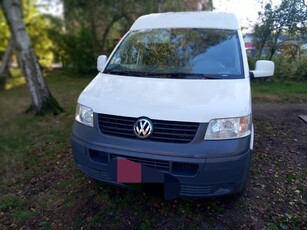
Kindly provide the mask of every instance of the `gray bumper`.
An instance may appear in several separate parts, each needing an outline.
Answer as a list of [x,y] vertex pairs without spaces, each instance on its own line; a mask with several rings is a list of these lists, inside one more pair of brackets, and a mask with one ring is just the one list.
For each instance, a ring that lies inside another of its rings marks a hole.
[[247,179],[249,171],[251,154],[250,145],[250,136],[238,139],[217,141],[204,141],[196,137],[190,144],[179,144],[161,143],[143,140],[137,140],[110,136],[101,134],[97,128],[91,128],[75,122],[73,126],[71,140],[73,156],[79,169],[89,176],[103,182],[119,185],[116,181],[112,179],[108,173],[108,166],[111,160],[118,157],[132,160],[156,169],[162,172],[168,173],[178,179],[181,185],[180,196],[205,197],[227,195],[233,194],[241,191]]

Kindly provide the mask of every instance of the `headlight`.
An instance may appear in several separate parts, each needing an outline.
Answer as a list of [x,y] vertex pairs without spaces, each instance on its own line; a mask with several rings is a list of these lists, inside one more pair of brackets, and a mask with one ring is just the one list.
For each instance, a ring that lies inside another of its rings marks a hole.
[[247,116],[235,118],[219,119],[215,119],[210,121],[204,138],[206,140],[229,139],[238,138],[246,136],[250,134],[251,132],[251,116],[249,115]]
[[93,123],[93,112],[91,108],[78,104],[76,109],[75,120],[85,125],[92,127],[94,126]]

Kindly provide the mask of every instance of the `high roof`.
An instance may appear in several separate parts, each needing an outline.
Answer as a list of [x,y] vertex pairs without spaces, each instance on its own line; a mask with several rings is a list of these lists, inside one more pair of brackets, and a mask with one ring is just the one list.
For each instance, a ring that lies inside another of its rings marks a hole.
[[207,12],[203,11],[199,11],[197,12],[175,12],[156,14],[151,14],[142,16],[135,21],[130,30],[150,29],[159,28],[210,28],[225,29],[238,30],[240,29],[239,24],[237,18],[234,14],[230,13]]

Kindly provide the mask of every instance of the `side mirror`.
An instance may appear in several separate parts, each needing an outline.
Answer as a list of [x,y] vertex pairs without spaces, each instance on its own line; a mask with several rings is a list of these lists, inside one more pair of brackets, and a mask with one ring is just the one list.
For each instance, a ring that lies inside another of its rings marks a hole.
[[252,74],[251,75],[255,78],[265,77],[269,77],[274,75],[274,71],[275,67],[274,63],[272,61],[260,60],[256,62],[255,70],[251,71]]
[[107,61],[107,56],[105,55],[100,55],[99,57],[98,55],[97,64],[97,68],[100,73],[104,68]]

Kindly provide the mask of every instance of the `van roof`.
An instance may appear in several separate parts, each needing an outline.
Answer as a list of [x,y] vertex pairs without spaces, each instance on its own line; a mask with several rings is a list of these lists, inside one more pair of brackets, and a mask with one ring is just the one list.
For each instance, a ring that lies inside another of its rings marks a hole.
[[239,24],[236,16],[232,13],[209,12],[201,11],[196,12],[174,12],[155,14],[151,14],[142,16],[137,19],[132,26],[130,30],[152,29],[163,28],[208,28],[239,30]]

